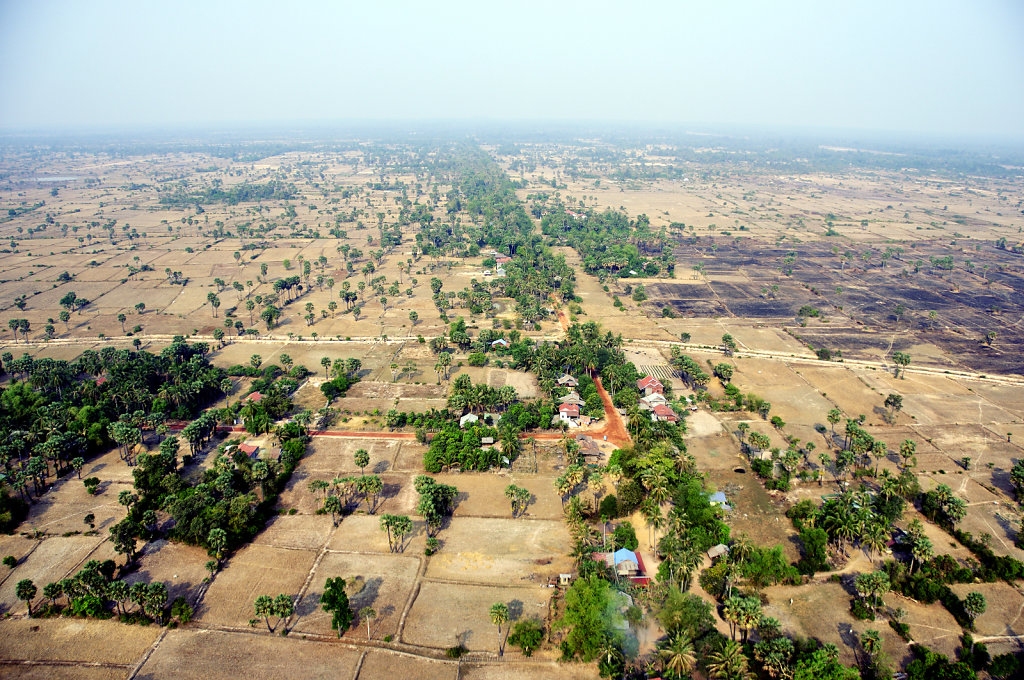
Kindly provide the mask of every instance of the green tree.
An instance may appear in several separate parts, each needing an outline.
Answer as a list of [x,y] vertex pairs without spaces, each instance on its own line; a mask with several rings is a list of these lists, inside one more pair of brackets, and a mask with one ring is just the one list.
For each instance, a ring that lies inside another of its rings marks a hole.
[[227,545],[228,536],[226,531],[221,528],[214,528],[210,530],[207,539],[207,543],[211,556],[216,559],[218,568],[224,556]]
[[532,656],[533,651],[539,648],[543,640],[544,634],[544,627],[541,621],[535,618],[528,618],[517,621],[508,638],[508,642],[519,647],[524,655],[528,657]]
[[[289,617],[294,613],[294,602],[292,598],[286,594],[281,593],[273,600],[273,612],[279,619],[278,624],[284,624]],[[286,626],[282,632],[287,632]]]
[[603,638],[609,633],[606,612],[610,599],[610,587],[607,582],[594,576],[577,578],[566,592],[564,612],[558,626],[571,628],[565,638],[566,651],[571,655],[579,657],[588,662],[594,660],[599,654]]
[[323,610],[332,615],[332,629],[337,630],[339,639],[350,626],[353,618],[353,614],[349,605],[348,597],[345,591],[346,582],[342,577],[327,578],[320,600]]
[[744,653],[742,646],[734,640],[725,640],[720,648],[709,655],[707,667],[711,678],[715,680],[745,680],[750,677],[748,669],[748,660]]
[[663,663],[665,669],[675,677],[680,678],[687,676],[695,669],[697,660],[693,642],[686,633],[679,633],[668,640],[667,644],[658,652],[659,656]]
[[359,610],[359,615],[362,620],[366,622],[367,632],[367,640],[371,639],[371,633],[370,626],[372,619],[377,616],[376,610],[369,606],[365,606]]

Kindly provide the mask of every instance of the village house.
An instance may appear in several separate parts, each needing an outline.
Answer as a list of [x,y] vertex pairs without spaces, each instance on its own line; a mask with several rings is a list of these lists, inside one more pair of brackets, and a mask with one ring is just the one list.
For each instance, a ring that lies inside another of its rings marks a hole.
[[577,434],[575,440],[579,446],[579,450],[585,461],[592,462],[599,460],[602,454],[596,441],[588,435],[582,434]]
[[559,403],[566,404],[575,404],[581,407],[585,405],[585,401],[581,398],[579,394],[573,391],[568,394],[564,396],[559,399]]
[[614,570],[618,577],[627,579],[636,585],[646,585],[650,584],[650,579],[646,574],[645,566],[639,553],[623,548],[613,552],[596,552],[592,554],[592,559],[605,564]]
[[708,556],[712,561],[724,555],[727,555],[729,551],[727,546],[723,544],[717,544],[707,551]]
[[576,378],[568,374],[564,374],[556,380],[559,386],[571,388],[577,388],[579,384]]
[[579,425],[578,420],[580,416],[580,409],[578,404],[561,404],[559,407],[559,412],[558,419],[563,422],[567,423],[571,427],[576,427]]
[[726,495],[722,492],[715,492],[709,495],[709,504],[713,507],[719,507],[726,511],[730,511],[731,507],[728,502]]
[[639,401],[638,407],[642,410],[652,410],[657,405],[666,405],[668,401],[663,394],[657,393],[653,393],[643,397]]
[[679,421],[678,415],[668,406],[664,404],[657,404],[652,407],[651,418],[653,422],[670,422],[675,423]]
[[664,395],[664,388],[662,384],[658,379],[648,375],[637,381],[637,388],[643,395],[660,394]]

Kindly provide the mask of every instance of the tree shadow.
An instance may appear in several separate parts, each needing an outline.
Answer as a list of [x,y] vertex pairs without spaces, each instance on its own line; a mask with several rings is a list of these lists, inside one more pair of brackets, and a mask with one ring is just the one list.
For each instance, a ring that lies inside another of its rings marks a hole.
[[374,464],[372,470],[374,474],[381,474],[389,470],[391,464],[387,461],[382,460]]
[[843,622],[838,622],[836,626],[841,642],[853,650],[856,656],[859,648],[859,637],[851,624]]
[[364,607],[372,607],[380,595],[381,585],[385,581],[379,577],[374,577],[373,579],[369,579],[362,584],[362,590],[349,597],[348,604],[355,612]]
[[401,484],[397,483],[383,483],[381,492],[378,499],[376,506],[379,509],[385,501],[397,497],[401,490]]
[[524,610],[524,603],[518,599],[514,599],[507,603],[509,614],[509,619],[510,623],[518,621],[523,616]]

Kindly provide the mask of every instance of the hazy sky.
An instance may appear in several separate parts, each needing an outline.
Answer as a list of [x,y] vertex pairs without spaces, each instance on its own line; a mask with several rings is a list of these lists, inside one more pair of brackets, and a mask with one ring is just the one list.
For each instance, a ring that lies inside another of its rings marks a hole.
[[204,1],[0,0],[0,129],[173,125],[238,122],[441,119],[622,121],[845,128],[1024,137],[1024,0],[869,0],[788,2],[784,0],[639,2],[493,2],[400,2]]

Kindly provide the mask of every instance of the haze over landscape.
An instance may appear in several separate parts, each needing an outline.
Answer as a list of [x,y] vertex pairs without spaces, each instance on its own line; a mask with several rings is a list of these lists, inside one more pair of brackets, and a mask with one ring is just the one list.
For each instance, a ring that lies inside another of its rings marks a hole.
[[977,136],[1024,137],[1024,5],[1010,0],[903,2],[651,2],[628,7],[612,2],[421,3],[201,2],[151,3],[50,1],[0,4],[0,125],[4,129],[61,129],[172,126],[214,123],[448,120],[612,121],[870,130]]
[[0,678],[234,680],[419,678],[454,680],[1022,680],[1024,673],[1024,11],[1022,2],[515,2],[0,2]]

